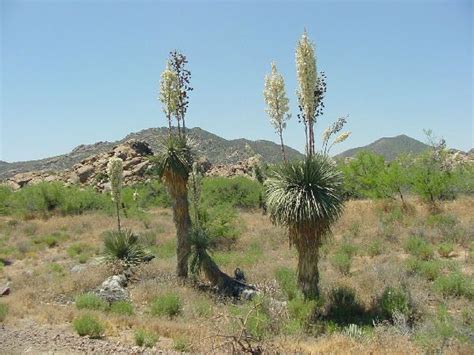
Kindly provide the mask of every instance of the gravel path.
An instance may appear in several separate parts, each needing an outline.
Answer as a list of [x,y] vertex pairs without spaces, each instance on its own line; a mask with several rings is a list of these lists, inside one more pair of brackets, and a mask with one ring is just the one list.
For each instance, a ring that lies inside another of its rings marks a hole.
[[41,327],[37,325],[29,325],[20,329],[15,329],[0,325],[0,354],[19,354],[23,353],[40,354],[117,354],[149,354],[164,353],[155,349],[146,349],[136,346],[132,346],[118,342],[112,342],[105,339],[90,339],[86,337],[80,337],[65,330],[49,327]]

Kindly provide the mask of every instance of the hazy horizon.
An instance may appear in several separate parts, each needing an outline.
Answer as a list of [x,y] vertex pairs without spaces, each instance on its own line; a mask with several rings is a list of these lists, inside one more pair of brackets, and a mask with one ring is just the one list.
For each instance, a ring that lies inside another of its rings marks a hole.
[[450,1],[294,2],[180,2],[79,2],[15,1],[7,0],[1,2],[1,91],[0,160],[11,162],[40,159],[67,153],[78,145],[118,140],[135,131],[167,125],[157,97],[159,79],[170,50],[177,48],[187,55],[192,76],[191,83],[195,90],[191,94],[187,123],[227,139],[278,140],[264,111],[263,81],[274,59],[285,78],[293,116],[285,133],[285,144],[300,151],[304,150],[304,133],[302,125],[297,122],[296,81],[294,48],[305,26],[316,45],[318,69],[326,72],[328,85],[325,114],[317,125],[317,135],[338,117],[349,114],[348,130],[352,131],[352,137],[331,152],[336,154],[351,148],[367,145],[380,138],[404,134],[424,142],[423,129],[432,129],[435,135],[446,139],[448,146],[466,151],[473,147],[472,1]]

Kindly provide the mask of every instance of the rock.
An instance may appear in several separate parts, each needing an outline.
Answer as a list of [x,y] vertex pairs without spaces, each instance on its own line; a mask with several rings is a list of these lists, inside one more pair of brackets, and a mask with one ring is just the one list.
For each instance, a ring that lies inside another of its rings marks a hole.
[[98,296],[107,301],[111,303],[116,301],[123,300],[128,300],[128,293],[125,287],[127,283],[127,278],[123,275],[115,275],[106,279],[102,284],[97,292]]
[[5,287],[0,287],[0,297],[6,296],[10,294],[10,287],[8,286],[3,286]]
[[78,273],[83,271],[88,268],[87,267],[87,266],[82,264],[79,264],[75,265],[69,270],[73,273]]
[[87,166],[83,166],[76,170],[76,173],[79,178],[79,180],[81,183],[85,183],[87,180],[92,174],[94,170],[94,167],[90,165],[85,165]]
[[255,290],[249,289],[244,289],[241,294],[241,297],[245,300],[251,300],[254,296],[258,294],[259,293]]

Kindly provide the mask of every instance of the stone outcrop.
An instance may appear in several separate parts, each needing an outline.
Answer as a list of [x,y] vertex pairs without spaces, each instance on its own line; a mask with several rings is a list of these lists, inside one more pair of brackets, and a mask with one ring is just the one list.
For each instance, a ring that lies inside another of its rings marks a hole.
[[124,184],[128,185],[143,181],[146,179],[145,173],[150,165],[149,156],[154,155],[150,147],[146,142],[138,141],[133,139],[113,147],[110,151],[94,155],[81,161],[70,168],[61,172],[54,172],[42,171],[23,173],[18,174],[8,179],[7,184],[16,189],[43,181],[60,181],[69,184],[78,184],[88,186],[93,186],[98,190],[102,190],[106,189],[108,184],[107,171],[107,166],[108,162],[111,157],[120,157],[124,162]]

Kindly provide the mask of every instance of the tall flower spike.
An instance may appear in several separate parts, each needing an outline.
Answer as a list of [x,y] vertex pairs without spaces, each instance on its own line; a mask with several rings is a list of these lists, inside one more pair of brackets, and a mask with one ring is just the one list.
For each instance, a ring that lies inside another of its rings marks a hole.
[[111,184],[111,188],[112,200],[117,203],[120,203],[121,199],[122,176],[123,170],[123,162],[121,158],[112,157],[109,161],[107,167],[107,171]]

